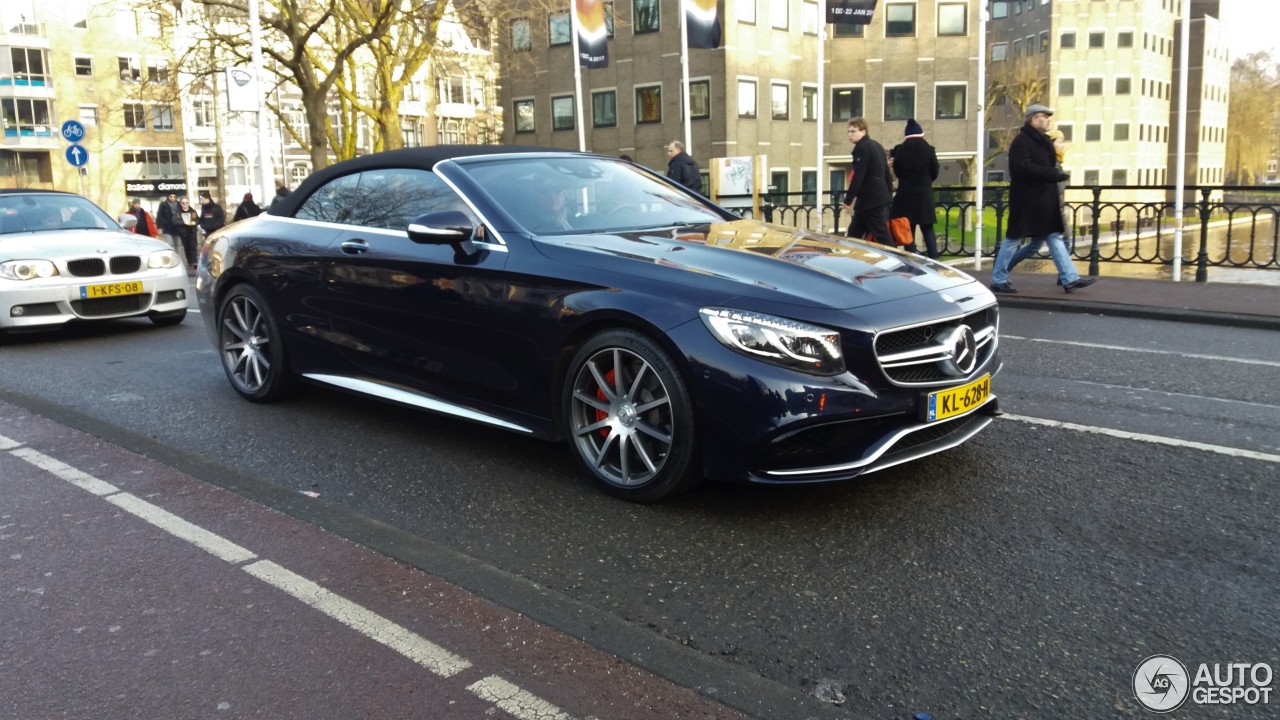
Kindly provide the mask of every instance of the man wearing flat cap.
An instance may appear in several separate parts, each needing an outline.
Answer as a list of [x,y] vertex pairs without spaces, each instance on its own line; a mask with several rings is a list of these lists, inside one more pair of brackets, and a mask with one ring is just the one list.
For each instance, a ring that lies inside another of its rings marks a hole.
[[1065,229],[1058,183],[1070,178],[1058,163],[1053,143],[1046,133],[1053,110],[1042,104],[1032,104],[1025,109],[1025,124],[1009,146],[1008,161],[1010,175],[1009,208],[1006,236],[998,251],[991,277],[991,290],[998,293],[1017,293],[1009,281],[1009,271],[1012,266],[1037,254],[1043,244],[1047,243],[1058,274],[1059,283],[1067,293],[1094,284],[1096,277],[1081,277],[1073,265],[1063,239]]

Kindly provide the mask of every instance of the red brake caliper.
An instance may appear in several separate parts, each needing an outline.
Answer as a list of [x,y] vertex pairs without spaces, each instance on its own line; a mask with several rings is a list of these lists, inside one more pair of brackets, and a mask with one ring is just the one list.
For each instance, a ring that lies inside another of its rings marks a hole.
[[[615,376],[615,369],[610,369],[605,376],[605,380],[610,386],[614,386]],[[608,417],[608,413],[602,410],[596,409],[597,422],[604,420]],[[608,400],[602,388],[597,388],[597,398],[608,403]],[[607,438],[609,433],[609,428],[605,427],[598,431],[602,438]]]

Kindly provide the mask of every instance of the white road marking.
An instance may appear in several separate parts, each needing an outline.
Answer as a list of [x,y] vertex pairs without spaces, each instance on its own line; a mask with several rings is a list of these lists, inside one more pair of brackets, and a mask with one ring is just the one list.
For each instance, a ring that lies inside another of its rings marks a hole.
[[122,492],[105,498],[105,500],[171,534],[192,544],[229,563],[236,564],[257,558],[254,553],[216,534],[204,529],[129,493]]
[[[246,573],[278,589],[438,675],[448,679],[472,667],[470,661],[375,613],[271,561],[259,560],[241,567]],[[107,501],[120,508],[230,563],[235,564],[258,558],[253,552],[118,488],[35,450],[23,446],[22,442],[0,435],[0,451],[5,451]],[[467,687],[469,691],[521,720],[575,720],[554,705],[496,676],[489,676]]]
[[1003,420],[1012,420],[1026,423],[1114,437],[1176,447],[1182,447],[1231,456],[1276,463],[1280,463],[1280,456],[1253,451],[1192,441],[1108,428],[1102,428],[1061,421],[1017,415],[1005,413],[999,417]]
[[482,699],[495,705],[502,710],[522,720],[573,720],[572,717],[553,705],[533,695],[498,676],[489,676],[470,685],[467,689]]
[[450,677],[470,667],[471,663],[412,632],[270,561],[263,560],[243,567],[245,572],[279,589],[366,636],[396,651],[436,674],[445,677]]
[[35,450],[30,448],[20,448],[12,451],[13,455],[19,457],[27,462],[95,495],[103,496],[118,492],[118,488]]
[[1174,356],[1182,358],[1190,358],[1220,362],[1229,362],[1280,368],[1280,361],[1272,361],[1230,357],[1165,350],[1093,343],[1042,338],[1032,338],[1021,336],[1001,334],[1001,339],[1043,343],[1067,345],[1088,348]]

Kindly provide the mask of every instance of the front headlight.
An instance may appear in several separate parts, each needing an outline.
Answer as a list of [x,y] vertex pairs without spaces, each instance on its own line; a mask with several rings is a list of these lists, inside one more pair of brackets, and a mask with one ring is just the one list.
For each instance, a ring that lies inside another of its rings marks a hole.
[[151,269],[166,269],[176,267],[180,265],[179,259],[176,253],[172,250],[162,250],[151,253],[148,257],[147,266]]
[[762,361],[812,374],[828,376],[840,374],[845,371],[838,332],[783,318],[753,312],[724,308],[709,307],[700,309],[700,316],[706,326],[719,341],[731,349]]
[[22,281],[56,276],[60,273],[52,262],[44,260],[14,260],[0,263],[0,277],[12,280]]

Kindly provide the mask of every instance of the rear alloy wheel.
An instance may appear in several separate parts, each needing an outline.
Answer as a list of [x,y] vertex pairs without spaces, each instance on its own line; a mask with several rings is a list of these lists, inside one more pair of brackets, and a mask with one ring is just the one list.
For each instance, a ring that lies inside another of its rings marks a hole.
[[584,469],[611,494],[630,501],[646,503],[659,501],[691,488],[701,481],[694,418],[686,385],[666,353],[650,339],[634,331],[618,330],[595,335],[576,354],[570,368],[564,399],[567,428],[575,456]]
[[231,289],[223,300],[218,316],[218,346],[222,365],[233,387],[242,397],[255,402],[269,402],[286,396],[296,389],[296,378],[290,373],[279,331],[260,293],[251,286],[242,284]]

